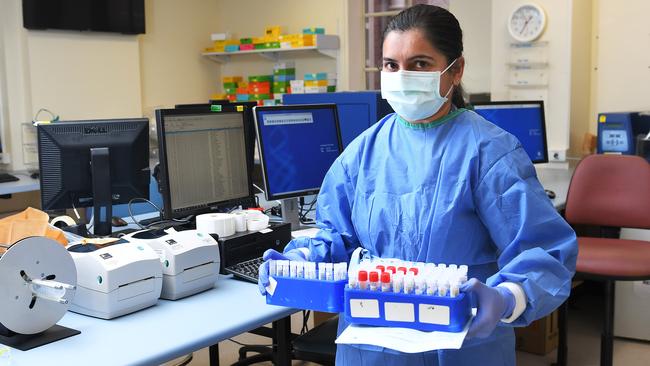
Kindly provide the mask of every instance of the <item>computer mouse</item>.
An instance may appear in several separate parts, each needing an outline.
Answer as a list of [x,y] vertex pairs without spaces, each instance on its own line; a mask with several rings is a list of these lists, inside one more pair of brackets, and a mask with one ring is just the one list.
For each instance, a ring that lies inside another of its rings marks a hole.
[[40,177],[40,173],[37,171],[32,173],[31,172],[30,177],[33,179],[38,179]]
[[548,198],[551,199],[555,199],[556,195],[555,192],[551,190],[545,189],[545,192]]
[[111,219],[111,225],[114,227],[118,227],[127,226],[128,224],[126,221],[119,217],[113,216]]

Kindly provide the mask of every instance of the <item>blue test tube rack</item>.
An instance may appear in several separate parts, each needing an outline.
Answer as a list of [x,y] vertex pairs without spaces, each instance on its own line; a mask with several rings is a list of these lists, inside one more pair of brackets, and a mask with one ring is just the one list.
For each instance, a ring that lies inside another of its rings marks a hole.
[[348,280],[329,281],[314,279],[297,278],[287,277],[271,277],[278,283],[272,296],[267,291],[266,298],[266,304],[283,306],[300,309],[335,313],[344,312],[343,293]]
[[344,299],[345,317],[348,323],[379,326],[402,327],[425,331],[461,332],[471,317],[471,302],[468,296],[462,293],[455,297],[444,297],[421,294],[421,295],[352,289],[346,286],[344,290]]

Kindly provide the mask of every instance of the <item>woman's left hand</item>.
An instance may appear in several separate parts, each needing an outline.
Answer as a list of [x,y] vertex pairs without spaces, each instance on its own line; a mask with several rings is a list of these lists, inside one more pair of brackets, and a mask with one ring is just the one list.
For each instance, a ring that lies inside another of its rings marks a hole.
[[477,304],[477,314],[471,323],[467,336],[469,338],[475,337],[482,338],[488,337],[494,330],[501,320],[511,315],[515,305],[515,299],[513,294],[506,287],[490,287],[475,278],[472,278],[461,286],[460,290],[475,297]]

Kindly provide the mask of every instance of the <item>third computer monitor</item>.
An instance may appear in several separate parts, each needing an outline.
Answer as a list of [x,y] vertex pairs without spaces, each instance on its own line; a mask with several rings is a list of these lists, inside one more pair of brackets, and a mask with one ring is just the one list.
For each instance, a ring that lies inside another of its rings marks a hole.
[[266,189],[266,198],[270,200],[297,197],[318,193],[325,175],[342,150],[336,107],[333,103],[320,105],[307,105],[258,107],[254,108],[255,121]]
[[547,140],[545,126],[544,110],[543,101],[503,101],[501,102],[481,102],[473,104],[475,112],[482,116],[489,121],[515,136],[521,143],[533,163],[548,163]]

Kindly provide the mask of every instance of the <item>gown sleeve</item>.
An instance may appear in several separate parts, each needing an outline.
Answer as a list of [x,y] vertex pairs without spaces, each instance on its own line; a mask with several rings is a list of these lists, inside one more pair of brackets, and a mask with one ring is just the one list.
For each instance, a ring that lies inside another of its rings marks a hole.
[[524,326],[550,313],[565,301],[569,295],[571,287],[571,281],[575,271],[578,250],[575,232],[558,213],[546,195],[536,176],[535,170],[524,150],[519,146],[493,163],[480,180],[473,194],[478,215],[488,230],[496,247],[499,271],[487,279],[487,285],[496,286],[503,282],[513,282],[521,285],[527,296],[526,310],[511,325],[516,326]]
[[309,261],[348,262],[354,249],[360,245],[353,225],[351,215],[354,196],[353,189],[349,176],[341,160],[337,158],[325,177],[319,193],[316,214],[316,220],[320,230],[313,238],[303,237],[297,238],[288,243],[283,252],[298,248],[309,248]]

